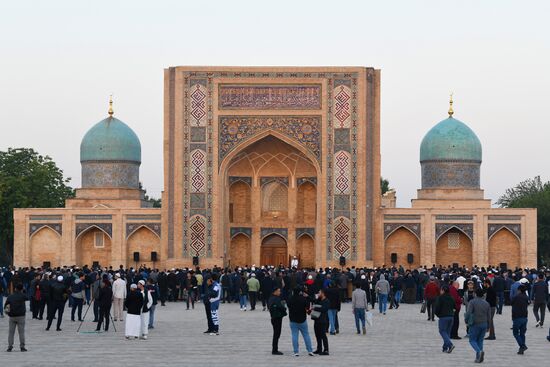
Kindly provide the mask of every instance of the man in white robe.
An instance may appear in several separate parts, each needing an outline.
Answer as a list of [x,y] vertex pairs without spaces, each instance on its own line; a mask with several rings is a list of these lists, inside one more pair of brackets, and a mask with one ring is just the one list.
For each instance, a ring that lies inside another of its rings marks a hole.
[[143,297],[142,293],[138,291],[136,283],[130,286],[130,292],[126,299],[126,304],[127,312],[125,326],[125,333],[126,339],[136,339],[140,336],[141,326],[141,313],[143,306]]
[[145,286],[145,280],[139,280],[138,285],[139,290],[143,296],[143,303],[141,313],[141,322],[140,339],[146,340],[148,336],[149,315],[150,317],[149,311],[152,306],[153,302],[153,298],[149,290]]

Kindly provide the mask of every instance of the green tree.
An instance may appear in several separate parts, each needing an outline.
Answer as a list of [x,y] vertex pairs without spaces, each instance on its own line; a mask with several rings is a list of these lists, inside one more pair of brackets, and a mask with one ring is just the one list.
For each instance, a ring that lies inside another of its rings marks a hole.
[[162,204],[161,202],[161,198],[153,198],[147,195],[147,191],[146,190],[143,186],[141,182],[139,182],[139,188],[143,191],[144,197],[144,201],[152,205],[153,208],[161,208]]
[[66,199],[74,196],[74,190],[67,185],[71,178],[63,178],[63,171],[57,167],[50,157],[40,155],[32,149],[22,148],[10,148],[6,151],[0,151],[0,264],[11,264],[13,260],[13,243],[14,235],[13,208],[48,208],[63,207]]
[[539,264],[550,264],[550,182],[542,182],[539,175],[532,179],[528,179],[509,189],[498,199],[497,203],[500,207],[509,208],[537,208],[537,222],[538,256]]
[[389,191],[390,189],[389,182],[388,180],[381,177],[380,182],[381,189],[381,193],[382,195]]

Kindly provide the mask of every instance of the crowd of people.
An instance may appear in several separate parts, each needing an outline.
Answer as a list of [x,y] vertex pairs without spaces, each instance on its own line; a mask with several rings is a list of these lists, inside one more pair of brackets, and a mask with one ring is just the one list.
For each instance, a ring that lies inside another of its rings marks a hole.
[[[518,354],[524,354],[528,348],[525,341],[530,303],[537,327],[544,327],[546,307],[550,312],[550,269],[518,269],[443,267],[436,265],[407,271],[404,267],[300,269],[296,267],[248,266],[231,269],[215,267],[211,269],[189,268],[159,270],[142,267],[138,269],[112,268],[65,267],[52,269],[31,268],[17,269],[10,268],[0,270],[0,306],[4,296],[9,295],[4,307],[0,307],[0,318],[5,308],[10,317],[9,326],[8,351],[13,349],[15,329],[19,333],[21,351],[26,351],[24,335],[26,301],[29,301],[32,319],[42,320],[46,312],[46,331],[56,319],[56,330],[61,331],[64,311],[68,303],[72,321],[83,321],[83,307],[92,308],[96,331],[108,331],[112,321],[125,321],[125,339],[147,339],[149,329],[154,328],[155,310],[158,303],[163,307],[168,302],[185,302],[187,311],[199,301],[204,305],[207,327],[205,333],[214,336],[220,333],[219,304],[238,303],[241,311],[255,311],[261,302],[263,312],[268,310],[273,330],[272,355],[281,355],[278,346],[284,317],[289,317],[294,355],[299,356],[299,336],[302,335],[308,355],[329,355],[329,336],[340,334],[339,312],[343,303],[350,302],[355,321],[356,333],[365,335],[374,309],[384,318],[388,309],[398,309],[401,303],[419,304],[421,312],[427,314],[427,321],[438,319],[438,329],[443,341],[442,352],[451,353],[455,347],[453,340],[460,339],[458,332],[461,322],[465,324],[470,344],[475,352],[475,362],[482,363],[485,357],[483,345],[485,340],[496,340],[494,317],[501,315],[504,305],[510,305],[512,310],[512,333],[518,344]],[[313,349],[307,322],[309,316],[313,321],[317,349]],[[550,330],[546,340],[550,341]]]

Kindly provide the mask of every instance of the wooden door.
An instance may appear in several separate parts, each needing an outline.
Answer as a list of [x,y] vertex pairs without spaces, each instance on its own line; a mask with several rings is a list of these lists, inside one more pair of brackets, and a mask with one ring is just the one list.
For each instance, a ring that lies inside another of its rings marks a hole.
[[280,264],[286,265],[288,261],[287,248],[286,240],[278,235],[274,234],[268,236],[262,241],[261,252],[261,257],[260,255],[262,265],[270,265],[277,266]]

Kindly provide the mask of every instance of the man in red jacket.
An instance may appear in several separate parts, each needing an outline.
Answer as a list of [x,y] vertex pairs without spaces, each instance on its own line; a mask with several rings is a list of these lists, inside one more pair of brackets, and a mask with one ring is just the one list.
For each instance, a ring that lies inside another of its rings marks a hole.
[[430,278],[429,283],[426,285],[424,294],[426,299],[426,305],[428,316],[428,321],[434,321],[434,314],[433,310],[435,302],[440,293],[440,289],[437,282],[435,277],[432,275]]
[[455,309],[453,325],[451,332],[451,339],[462,339],[458,336],[459,322],[459,316],[462,302],[462,298],[460,296],[458,292],[459,284],[457,281],[453,281],[452,286],[450,289],[450,294],[455,301]]

